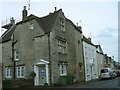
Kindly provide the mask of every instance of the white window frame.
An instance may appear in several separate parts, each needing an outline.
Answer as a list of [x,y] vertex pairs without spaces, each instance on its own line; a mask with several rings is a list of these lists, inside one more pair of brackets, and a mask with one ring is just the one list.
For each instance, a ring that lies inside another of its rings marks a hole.
[[87,58],[87,47],[85,47],[85,55]]
[[31,22],[30,21],[29,26],[32,31],[34,29],[34,25],[33,22]]
[[10,67],[5,67],[6,78],[12,78],[12,68]]
[[17,78],[25,78],[25,66],[18,66],[16,67],[17,69]]
[[94,50],[92,50],[92,57],[94,57]]
[[89,57],[91,57],[91,49],[89,49]]
[[15,61],[18,61],[19,59],[19,52],[17,48],[15,51]]
[[67,74],[67,65],[63,64],[61,64],[60,67],[60,76],[66,76]]
[[34,28],[33,22],[31,25],[30,23],[30,29],[33,30]]

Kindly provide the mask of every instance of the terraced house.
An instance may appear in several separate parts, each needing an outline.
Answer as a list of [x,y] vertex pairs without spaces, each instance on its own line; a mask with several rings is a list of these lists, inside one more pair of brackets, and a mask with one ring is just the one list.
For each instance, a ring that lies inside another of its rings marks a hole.
[[84,35],[83,38],[83,45],[84,57],[85,71],[85,80],[88,81],[93,80],[98,78],[98,66],[96,54],[96,46],[92,43],[91,38],[86,38]]
[[102,49],[101,45],[96,45],[96,50],[97,48],[96,53],[97,57],[96,55],[98,66],[98,74],[100,77],[100,72],[102,68],[105,68],[105,63],[106,59]]
[[64,76],[68,76],[68,75],[73,77],[74,82],[83,82],[85,78],[84,77],[84,62],[83,58],[82,41],[82,31],[80,26],[76,26],[72,21],[66,18],[61,8],[58,11],[56,7],[54,13],[49,13],[49,15],[42,17],[38,17],[32,14],[28,16],[27,15],[27,11],[25,6],[24,5],[24,9],[22,12],[22,21],[18,22],[19,23],[14,24],[14,20],[12,18],[12,24],[6,25],[2,27],[8,29],[3,35],[2,37],[3,53],[3,79],[6,80],[6,79],[27,80],[31,78],[32,76],[34,79],[34,84],[35,86],[40,85],[46,85],[44,84],[52,85],[60,83],[60,78]]

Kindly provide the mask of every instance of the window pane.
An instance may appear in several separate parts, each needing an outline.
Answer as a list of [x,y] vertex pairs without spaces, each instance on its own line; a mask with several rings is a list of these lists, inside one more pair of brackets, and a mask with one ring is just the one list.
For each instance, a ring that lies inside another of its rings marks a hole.
[[11,78],[12,74],[11,69],[11,67],[6,67],[6,78]]
[[58,42],[58,51],[62,53],[66,53],[66,42],[61,40],[58,40],[59,44]]
[[18,50],[15,50],[15,60],[18,60],[19,58],[19,54]]
[[24,72],[25,66],[21,66],[17,67],[17,77],[19,78],[23,78],[24,76]]
[[17,67],[17,76],[20,76],[20,67]]
[[6,71],[6,76],[9,76],[9,70],[7,66]]
[[22,65],[21,70],[21,76],[24,76],[24,67]]
[[64,74],[63,64],[62,67],[62,74]]
[[60,75],[66,75],[66,65],[60,65]]

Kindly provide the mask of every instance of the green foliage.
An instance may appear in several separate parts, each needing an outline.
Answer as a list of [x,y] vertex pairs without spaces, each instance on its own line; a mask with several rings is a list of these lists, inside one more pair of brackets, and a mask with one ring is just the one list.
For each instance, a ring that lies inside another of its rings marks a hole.
[[12,84],[11,80],[3,80],[3,87],[5,90],[10,89]]
[[31,73],[30,71],[30,75],[33,79],[36,75],[36,74],[33,70]]
[[60,76],[59,81],[61,85],[72,84],[73,82],[73,76],[69,75],[65,76]]

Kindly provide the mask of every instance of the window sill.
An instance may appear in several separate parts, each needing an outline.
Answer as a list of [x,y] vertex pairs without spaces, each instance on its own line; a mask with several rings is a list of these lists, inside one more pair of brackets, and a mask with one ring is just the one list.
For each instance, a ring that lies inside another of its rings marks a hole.
[[67,53],[63,53],[59,52],[57,53],[60,54],[67,55]]
[[6,77],[6,79],[12,79],[12,77]]
[[62,76],[68,76],[65,74],[63,75],[59,75]]
[[20,60],[18,59],[13,60],[16,62]]
[[19,79],[24,79],[26,77],[18,76],[20,77],[16,77]]
[[89,74],[86,75],[89,76]]

